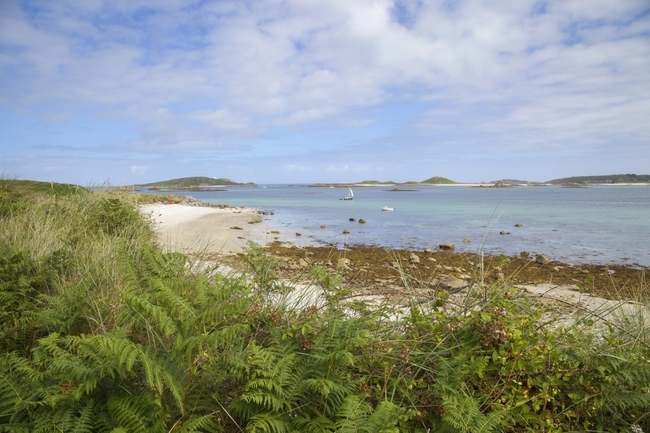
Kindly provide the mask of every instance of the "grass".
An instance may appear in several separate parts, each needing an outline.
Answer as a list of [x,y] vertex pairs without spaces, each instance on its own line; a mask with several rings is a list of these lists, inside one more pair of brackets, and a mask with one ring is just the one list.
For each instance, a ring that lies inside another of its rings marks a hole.
[[[335,272],[320,266],[307,270],[308,284],[296,290],[280,278],[276,260],[252,243],[246,252],[247,273],[225,275],[178,252],[163,252],[156,243],[151,223],[136,209],[146,198],[130,193],[4,180],[0,181],[0,355],[0,431],[143,431],[288,432],[294,431],[417,432],[448,431],[469,432],[650,431],[650,356],[647,318],[641,308],[612,315],[611,307],[602,307],[561,328],[549,321],[549,305],[512,288],[507,277],[494,283],[480,277],[490,270],[478,269],[470,289],[454,294],[429,291],[428,283],[402,268],[401,306],[342,284],[345,267]],[[640,282],[639,293],[646,291],[645,282]]]

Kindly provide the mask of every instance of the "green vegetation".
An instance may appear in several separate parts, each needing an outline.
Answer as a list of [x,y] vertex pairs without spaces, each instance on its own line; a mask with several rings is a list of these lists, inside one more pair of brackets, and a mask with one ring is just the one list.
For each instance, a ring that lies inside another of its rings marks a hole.
[[573,177],[556,179],[547,182],[547,183],[556,185],[567,184],[604,184],[627,183],[650,183],[650,175],[622,174],[616,175],[588,176]]
[[157,182],[140,185],[139,186],[151,188],[176,188],[180,189],[187,188],[196,188],[208,186],[233,186],[252,185],[251,183],[243,184],[235,182],[229,179],[221,178],[216,179],[208,177],[187,177],[183,178],[180,178]]
[[359,184],[364,185],[380,185],[391,184],[395,184],[395,182],[389,180],[384,182],[376,180],[364,180],[364,181],[359,183]]
[[219,268],[178,253],[163,253],[156,244],[151,225],[134,206],[141,198],[133,194],[62,187],[57,194],[51,184],[32,184],[28,189],[15,181],[0,180],[0,397],[0,431],[13,432],[429,432],[477,432],[650,431],[650,332],[640,316],[620,317],[621,322],[598,321],[596,315],[563,328],[555,326],[546,308],[502,284],[488,285],[478,279],[466,297],[451,305],[445,292],[423,294],[405,282],[404,291],[411,304],[401,309],[390,303],[364,302],[328,270],[316,267],[311,271],[311,291],[322,296],[297,295],[274,275],[275,261],[251,243],[246,255],[250,275],[221,275]]
[[419,183],[426,184],[456,184],[457,182],[451,180],[443,177],[442,177],[437,176],[430,178]]

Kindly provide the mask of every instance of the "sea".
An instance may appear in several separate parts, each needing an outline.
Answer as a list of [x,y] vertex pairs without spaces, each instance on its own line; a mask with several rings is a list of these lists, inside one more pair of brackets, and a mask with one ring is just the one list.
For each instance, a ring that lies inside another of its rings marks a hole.
[[[388,186],[354,187],[354,200],[342,200],[348,193],[348,188],[317,187],[308,185],[259,185],[254,187],[229,187],[196,191],[171,191],[176,195],[189,196],[208,203],[260,209],[266,212],[264,222],[297,244],[326,245],[342,249],[357,244],[382,246],[391,249],[421,250],[425,248],[437,249],[440,244],[453,242],[456,251],[511,256],[524,252],[547,255],[550,259],[572,264],[614,264],[641,268],[650,266],[650,185],[610,185],[575,188],[551,186],[520,186],[505,188],[467,186]],[[393,207],[395,211],[382,211],[383,206]],[[142,189],[141,192],[161,193]]]

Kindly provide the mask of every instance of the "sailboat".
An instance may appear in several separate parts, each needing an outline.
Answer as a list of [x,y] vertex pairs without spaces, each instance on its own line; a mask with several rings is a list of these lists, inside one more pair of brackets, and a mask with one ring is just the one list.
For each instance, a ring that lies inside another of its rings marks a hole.
[[353,192],[351,188],[349,188],[348,196],[344,197],[344,200],[353,200],[354,196]]

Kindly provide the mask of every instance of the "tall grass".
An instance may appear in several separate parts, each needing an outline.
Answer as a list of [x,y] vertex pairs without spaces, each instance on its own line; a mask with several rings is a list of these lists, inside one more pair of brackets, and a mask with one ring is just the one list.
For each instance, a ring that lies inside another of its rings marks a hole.
[[650,352],[647,345],[647,325],[636,311],[617,318],[606,316],[603,328],[584,327],[595,315],[563,328],[548,323],[548,308],[509,286],[507,278],[494,286],[486,283],[479,270],[470,290],[458,293],[458,308],[448,309],[443,292],[424,299],[415,279],[404,276],[404,293],[414,300],[399,308],[388,302],[367,302],[349,287],[342,287],[340,275],[323,268],[313,268],[311,284],[296,291],[277,276],[275,260],[253,245],[245,252],[250,274],[224,276],[175,252],[164,253],[155,242],[151,224],[137,211],[137,195],[39,184],[30,187],[8,180],[0,181],[0,399],[0,431],[44,431],[115,432],[145,431],[282,432],[469,432],[650,431]]

